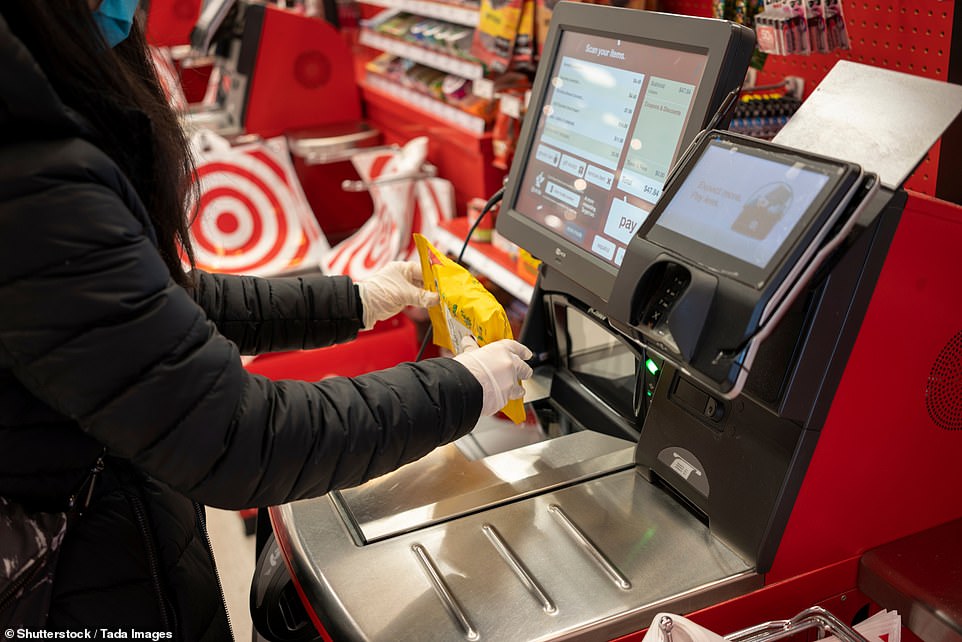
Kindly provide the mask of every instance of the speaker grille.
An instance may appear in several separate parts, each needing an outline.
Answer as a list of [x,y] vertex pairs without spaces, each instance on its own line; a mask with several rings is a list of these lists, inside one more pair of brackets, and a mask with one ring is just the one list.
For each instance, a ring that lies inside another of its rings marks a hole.
[[962,430],[962,331],[959,331],[940,352],[929,373],[925,394],[927,411],[934,423],[946,430]]

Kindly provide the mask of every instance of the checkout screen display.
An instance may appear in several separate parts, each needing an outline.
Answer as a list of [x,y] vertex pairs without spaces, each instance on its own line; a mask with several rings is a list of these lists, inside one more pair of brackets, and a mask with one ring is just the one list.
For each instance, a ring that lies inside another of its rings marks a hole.
[[707,59],[705,54],[568,31],[562,35],[514,208],[522,214],[613,266],[620,266],[628,244],[659,198],[673,159],[678,152]]
[[767,270],[772,259],[789,238],[831,178],[823,169],[808,165],[802,160],[792,161],[740,151],[737,145],[712,141],[706,148],[665,207],[655,224],[763,270]]

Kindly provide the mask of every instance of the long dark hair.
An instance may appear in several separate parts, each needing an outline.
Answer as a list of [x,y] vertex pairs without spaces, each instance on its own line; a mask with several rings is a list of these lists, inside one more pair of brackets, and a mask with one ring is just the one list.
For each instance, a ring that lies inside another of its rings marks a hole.
[[[25,44],[64,103],[86,119],[96,133],[96,142],[117,164],[133,184],[146,207],[157,233],[159,250],[175,281],[187,287],[193,282],[183,266],[180,249],[192,267],[195,260],[188,236],[187,202],[194,191],[192,180],[193,167],[186,136],[159,83],[140,22],[136,20],[128,38],[113,49],[106,46],[94,21],[86,0],[0,0],[0,9],[14,34]],[[137,114],[145,114],[150,123],[141,128],[129,126],[137,121]]]

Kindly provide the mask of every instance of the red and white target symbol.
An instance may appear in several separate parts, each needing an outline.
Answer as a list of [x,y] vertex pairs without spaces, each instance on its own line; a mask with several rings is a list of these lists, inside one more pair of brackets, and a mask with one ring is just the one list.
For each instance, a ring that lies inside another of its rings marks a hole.
[[285,167],[283,162],[261,144],[242,148],[216,150],[199,160],[197,171],[200,194],[190,231],[197,267],[209,271],[268,276],[316,264],[328,246],[322,232],[307,204],[292,168]]

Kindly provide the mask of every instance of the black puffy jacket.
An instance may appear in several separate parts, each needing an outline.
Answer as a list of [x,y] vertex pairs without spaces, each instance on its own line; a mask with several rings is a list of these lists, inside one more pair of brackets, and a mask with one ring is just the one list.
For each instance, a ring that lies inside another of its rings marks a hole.
[[434,359],[352,378],[331,378],[319,383],[272,381],[246,372],[239,354],[318,347],[355,338],[359,328],[355,287],[347,277],[264,279],[200,274],[194,292],[175,285],[152,241],[154,233],[141,201],[117,166],[85,136],[83,124],[63,106],[24,47],[0,20],[0,493],[34,509],[59,510],[105,448],[108,462],[89,510],[67,532],[56,573],[50,627],[166,630],[183,640],[219,640],[231,637],[203,525],[202,504],[232,509],[284,503],[360,483],[420,457],[469,431],[480,415],[482,387],[464,367],[451,359]]

